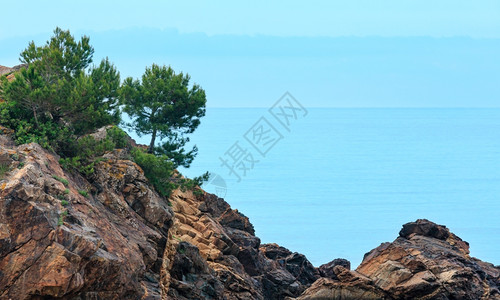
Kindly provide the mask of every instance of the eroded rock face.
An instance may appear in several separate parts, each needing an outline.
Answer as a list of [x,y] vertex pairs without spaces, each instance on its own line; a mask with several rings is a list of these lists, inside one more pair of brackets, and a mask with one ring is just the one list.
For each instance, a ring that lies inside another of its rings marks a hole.
[[393,243],[385,243],[366,254],[362,263],[355,271],[350,271],[339,265],[335,266],[332,271],[337,279],[321,279],[314,283],[299,299],[475,299],[500,299],[499,287],[500,283],[500,268],[473,258],[469,256],[469,245],[451,232],[444,226],[433,223],[427,220],[418,220],[404,225],[399,237]]
[[[255,236],[253,227],[246,216],[230,207],[223,199],[211,194],[196,197],[189,192],[175,191],[170,200],[175,213],[174,223],[171,229],[172,238],[168,241],[177,252],[171,259],[174,263],[168,272],[171,277],[167,293],[173,299],[283,299],[287,297],[297,297],[312,283],[319,277],[319,273],[304,256],[274,244],[261,245],[260,239]],[[193,244],[200,251],[187,251],[186,244]],[[278,249],[279,255],[270,254],[274,248]],[[199,265],[198,271],[186,266]],[[206,261],[207,268],[202,267],[201,261]],[[211,283],[206,285],[200,282]]]
[[[210,194],[195,196],[192,192],[175,190],[169,199],[164,199],[150,186],[140,167],[128,159],[129,155],[126,150],[115,150],[104,155],[103,160],[96,164],[95,171],[89,179],[63,171],[58,162],[59,158],[35,144],[16,146],[6,135],[0,135],[0,163],[8,166],[9,170],[0,180],[0,299],[40,299],[51,298],[74,299],[281,299],[298,296],[319,277],[319,273],[304,256],[275,245],[262,245],[247,217],[232,208],[222,199]],[[94,134],[96,138],[105,138],[105,127]],[[281,255],[269,255],[276,246]]]
[[[89,182],[80,176],[73,176],[63,171],[58,163],[58,158],[34,143],[16,147],[10,142],[3,142],[0,149],[1,163],[8,166],[9,170],[0,180],[0,299],[80,298],[87,299],[161,299],[162,291],[160,275],[168,229],[172,223],[173,213],[166,201],[160,197],[148,185],[139,167],[131,162],[110,157],[96,167],[94,182]],[[9,140],[4,137],[0,142]]]

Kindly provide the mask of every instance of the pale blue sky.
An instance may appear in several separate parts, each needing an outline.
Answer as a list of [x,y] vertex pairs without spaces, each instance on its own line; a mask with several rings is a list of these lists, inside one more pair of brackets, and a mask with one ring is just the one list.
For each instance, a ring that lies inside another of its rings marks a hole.
[[310,107],[500,107],[500,1],[360,0],[338,1],[145,1],[67,1],[9,1],[1,5],[2,24],[0,28],[0,65],[17,65],[20,51],[33,39],[38,45],[47,40],[56,26],[71,30],[75,35],[88,34],[96,50],[95,61],[107,56],[116,64],[123,76],[139,77],[143,72],[145,67],[153,63],[171,65],[175,70],[186,72],[207,91],[209,107],[266,107],[286,91],[290,92]]
[[51,31],[56,25],[76,30],[99,30],[120,29],[132,27],[177,28],[181,33],[200,32],[210,34],[255,34],[297,36],[365,36],[369,35],[382,36],[445,36],[500,37],[500,0],[379,0],[345,0],[341,1],[323,0],[301,1],[294,0],[282,1],[257,0],[171,1],[152,0],[134,1],[129,0],[113,1],[94,0],[78,1],[57,0],[53,1],[41,0],[31,1],[4,1],[1,6],[2,24],[0,28],[0,38],[41,33]]

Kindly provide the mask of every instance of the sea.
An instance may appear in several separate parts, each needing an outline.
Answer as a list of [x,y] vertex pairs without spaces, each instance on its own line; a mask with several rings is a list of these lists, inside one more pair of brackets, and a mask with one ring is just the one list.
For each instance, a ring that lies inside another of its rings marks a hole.
[[[199,128],[190,136],[192,145],[196,144],[200,152],[189,169],[181,168],[181,172],[188,177],[198,176],[209,170],[211,177],[203,186],[206,190],[224,198],[231,206],[249,218],[261,243],[276,243],[295,252],[303,253],[316,267],[337,258],[350,259],[353,268],[360,264],[365,253],[385,242],[396,240],[402,224],[423,218],[445,225],[454,233],[470,244],[471,256],[500,265],[500,109],[438,108],[304,108],[298,103],[267,108],[208,108]],[[147,137],[141,137],[140,141],[147,143]]]

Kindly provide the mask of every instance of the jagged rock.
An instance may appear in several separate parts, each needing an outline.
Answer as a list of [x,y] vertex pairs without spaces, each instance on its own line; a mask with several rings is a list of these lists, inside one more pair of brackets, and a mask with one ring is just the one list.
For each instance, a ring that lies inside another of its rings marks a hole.
[[14,70],[15,69],[4,66],[0,65],[0,76],[12,73]]
[[[296,297],[318,277],[318,272],[302,254],[294,253],[277,245],[260,245],[260,239],[254,236],[254,230],[247,217],[232,209],[223,199],[211,194],[206,194],[200,197],[196,197],[189,193],[182,193],[176,190],[170,199],[175,213],[174,223],[170,232],[180,241],[189,243],[199,248],[201,257],[207,260],[209,268],[215,272],[217,280],[224,286],[223,298],[228,299],[283,299],[287,296]],[[272,248],[280,249],[283,257],[270,255]],[[190,289],[188,294],[192,296],[201,291]],[[169,295],[182,295],[181,291],[177,292],[169,291]],[[170,285],[169,289],[178,289],[179,285]],[[177,244],[175,237],[171,243]]]
[[112,154],[108,154],[104,156],[108,160],[99,162],[95,167],[95,171],[92,177],[93,181],[98,184],[98,191],[96,197],[99,201],[109,208],[115,211],[116,215],[121,215],[126,219],[130,211],[122,209],[129,207],[147,221],[147,223],[154,227],[160,228],[163,234],[166,235],[168,230],[172,224],[173,212],[166,201],[157,194],[153,189],[148,186],[148,182],[139,166],[129,160],[119,159],[124,150],[117,150]]
[[[118,176],[97,176],[92,184],[81,177],[64,172],[58,164],[58,158],[34,143],[16,147],[11,143],[2,143],[0,148],[4,162],[9,162],[10,170],[0,181],[0,299],[76,298],[115,299],[161,298],[160,277],[147,275],[160,273],[167,230],[173,216],[165,200],[160,198],[146,183],[141,171],[134,163],[117,160],[108,162],[110,169],[100,169],[97,173],[106,170]],[[127,193],[120,191],[127,183],[140,184],[141,193],[133,196],[143,205],[135,206],[125,200]],[[91,193],[86,197],[80,195],[79,190],[92,190],[92,186],[99,186],[106,191]],[[61,178],[68,180],[66,187]]]
[[302,284],[306,286],[310,285],[320,277],[319,272],[307,259],[304,255],[296,252],[292,252],[289,250],[276,244],[263,244],[260,249],[266,257],[277,262],[287,270],[296,279]]
[[323,278],[317,281],[297,299],[479,299],[500,299],[499,287],[500,283],[500,268],[470,257],[468,244],[452,233],[444,226],[433,223],[427,220],[418,220],[404,225],[399,237],[393,243],[385,243],[366,254],[362,263],[355,271],[349,271],[338,264],[333,269],[336,279],[327,279]]
[[333,269],[337,266],[341,266],[349,270],[351,266],[349,261],[345,259],[334,259],[334,260],[326,264],[321,265],[318,269],[319,272],[321,277],[325,277],[333,279],[338,279]]
[[12,81],[14,79],[15,73],[16,72],[23,68],[25,68],[29,65],[25,64],[21,64],[13,67],[12,68],[0,65],[0,76],[1,76],[5,75],[9,81]]
[[177,252],[174,258],[173,264],[170,270],[171,281],[168,295],[175,299],[223,299],[223,285],[216,276],[214,271],[209,267],[205,259],[200,256],[198,248],[186,242],[180,242],[177,248]]
[[348,300],[361,300],[359,299],[373,300],[386,299],[386,295],[373,285],[372,281],[352,271],[349,271],[353,273],[348,280],[340,281],[329,278],[321,278],[319,279],[299,297],[295,299],[302,300],[321,300],[325,299]]

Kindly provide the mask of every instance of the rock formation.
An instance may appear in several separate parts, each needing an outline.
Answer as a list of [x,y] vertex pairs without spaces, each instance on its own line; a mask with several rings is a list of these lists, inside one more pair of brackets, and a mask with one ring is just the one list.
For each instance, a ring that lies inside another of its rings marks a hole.
[[140,167],[128,159],[128,151],[118,149],[103,156],[90,179],[63,170],[58,162],[59,158],[34,143],[16,146],[7,135],[0,135],[0,163],[4,170],[0,178],[0,299],[46,299],[50,298],[73,299],[282,299],[287,296],[298,296],[319,277],[318,272],[304,256],[275,245],[261,245],[248,218],[230,207],[224,200],[210,194],[196,196],[191,192],[175,191],[169,199],[161,198],[149,184]]
[[433,223],[427,220],[418,220],[404,225],[397,239],[391,243],[384,243],[366,254],[362,263],[355,271],[350,271],[344,266],[338,265],[333,268],[334,277],[319,279],[297,299],[474,299],[500,299],[500,268],[473,258],[469,256],[469,245],[451,232],[444,226]]
[[15,145],[6,134],[0,136],[0,299],[499,299],[499,268],[470,257],[467,244],[444,227],[425,220],[405,224],[398,238],[392,243],[385,243],[368,253],[359,267],[353,272],[348,261],[339,258],[316,269],[303,255],[274,244],[262,244],[248,219],[222,199],[207,193],[196,195],[189,191],[176,190],[169,199],[162,198],[149,184],[140,167],[130,160],[126,149],[118,149],[104,155],[90,178],[63,170],[58,162],[59,158],[36,144]]
[[20,64],[22,65],[17,65],[11,68],[12,67],[8,67],[0,65],[0,76],[4,75],[7,76],[7,79],[12,80],[14,77],[14,72],[18,71],[23,68],[27,68],[27,64]]

